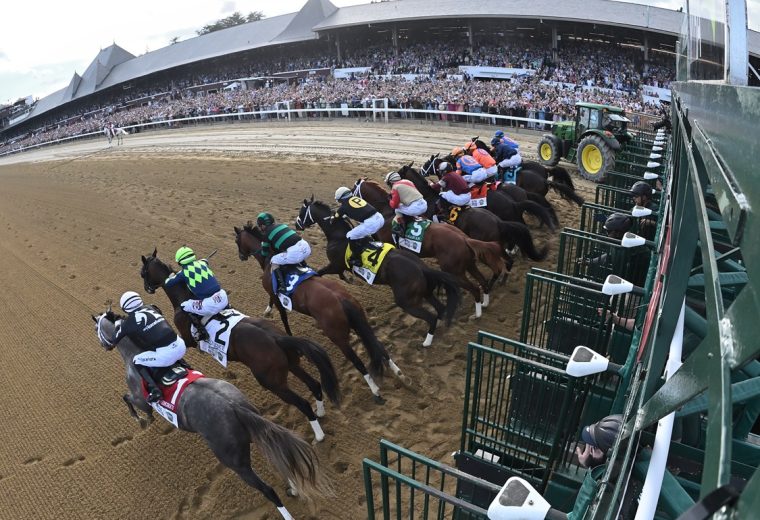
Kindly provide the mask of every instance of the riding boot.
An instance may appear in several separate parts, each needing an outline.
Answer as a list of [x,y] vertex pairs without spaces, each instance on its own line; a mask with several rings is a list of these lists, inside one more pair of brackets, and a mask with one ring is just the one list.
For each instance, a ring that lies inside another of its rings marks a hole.
[[349,259],[349,265],[361,267],[362,265],[361,253],[363,248],[362,240],[349,240],[349,246],[351,250],[351,255]]
[[286,283],[284,275],[282,268],[278,267],[272,270],[274,274],[277,286],[277,293],[285,294],[286,290]]
[[158,401],[162,396],[161,390],[155,380],[149,367],[141,365],[135,365],[138,373],[146,383],[148,391],[147,402],[152,403]]
[[199,315],[192,313],[187,313],[191,322],[195,327],[197,331],[197,336],[198,341],[208,341],[209,337],[204,325],[202,324],[203,317]]

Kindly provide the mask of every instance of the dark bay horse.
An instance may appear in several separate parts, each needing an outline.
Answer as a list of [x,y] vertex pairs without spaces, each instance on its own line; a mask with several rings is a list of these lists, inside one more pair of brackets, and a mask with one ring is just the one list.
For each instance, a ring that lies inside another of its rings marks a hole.
[[[467,237],[461,230],[449,225],[433,223],[426,229],[419,258],[435,258],[441,270],[455,276],[463,288],[472,294],[475,301],[475,317],[481,317],[483,308],[489,305],[489,293],[496,281],[511,268],[512,261],[504,255],[498,243],[484,242]],[[385,216],[386,220],[385,226],[376,234],[381,241],[391,243],[391,226],[390,221],[394,213],[389,204],[389,193],[376,182],[360,178],[355,187],[354,194],[363,198]],[[483,262],[494,273],[488,281],[477,267],[477,261]],[[468,273],[476,280],[477,286],[466,277]]]
[[[428,331],[422,346],[426,347],[432,344],[438,320],[443,320],[449,326],[462,297],[456,277],[431,268],[416,256],[394,249],[387,253],[373,283],[390,287],[393,292],[395,303],[405,312],[428,323]],[[332,213],[327,205],[312,198],[311,202],[305,199],[296,222],[296,228],[303,230],[317,223],[326,235],[328,265],[319,270],[319,274],[341,274],[346,270],[345,255],[348,242],[346,235],[350,228],[345,220],[329,218]],[[439,288],[445,289],[446,297],[446,305],[440,302],[434,292]],[[436,313],[432,313],[423,306],[423,302],[427,302],[435,309]]]
[[[339,403],[339,386],[337,374],[325,349],[310,340],[283,335],[277,328],[265,320],[246,318],[235,327],[230,334],[227,355],[229,360],[245,364],[258,382],[285,402],[295,406],[307,417],[318,441],[324,440],[324,435],[317,418],[325,415],[322,388],[334,405]],[[170,288],[165,287],[164,282],[173,273],[172,269],[161,261],[155,250],[149,257],[142,256],[141,274],[146,292],[153,294],[161,286],[174,307],[174,322],[187,345],[195,347],[196,343],[190,332],[190,324],[187,316],[180,306],[183,301],[194,298],[185,284],[177,284]],[[316,399],[317,413],[313,411],[308,402],[289,388],[287,379],[289,371],[304,383]],[[312,362],[319,371],[321,384],[312,378],[300,365],[301,355]]]
[[[292,308],[298,312],[314,318],[318,327],[331,340],[362,375],[378,403],[384,402],[379,389],[373,378],[382,376],[386,362],[393,373],[405,384],[410,384],[409,380],[391,358],[385,347],[376,336],[367,318],[364,308],[338,281],[316,276],[303,281],[295,290],[291,296]],[[287,314],[274,296],[269,260],[261,255],[261,245],[264,237],[259,229],[249,222],[242,229],[234,227],[240,260],[245,261],[252,255],[256,258],[262,268],[261,282],[271,301],[275,301],[283,322],[287,322]],[[352,330],[357,334],[370,357],[370,368],[369,372],[350,344],[350,335]]]
[[[487,205],[485,209],[493,213],[501,219],[507,221],[519,222],[525,224],[522,213],[528,213],[555,232],[558,221],[554,208],[541,196],[526,193],[523,197],[512,196],[512,191],[523,189],[506,184],[501,184],[499,188],[487,191]],[[419,172],[423,178],[429,173],[434,173],[440,178],[438,167],[442,162],[448,161],[456,170],[456,162],[453,157],[449,155],[444,160],[432,155]],[[410,165],[405,165],[397,171],[403,176],[406,171],[414,171]]]
[[[289,483],[289,494],[300,494],[307,498],[332,494],[329,484],[319,470],[318,457],[311,446],[288,430],[262,417],[260,413],[235,386],[225,381],[202,377],[186,387],[176,410],[179,429],[199,434],[222,464],[236,472],[242,480],[259,491],[276,506],[283,518],[293,520],[277,493],[255,473],[251,466],[251,442],[255,443],[270,465]],[[126,381],[129,392],[122,397],[131,414],[144,428],[153,421],[153,408],[144,400],[141,379],[132,361],[133,357],[141,351],[128,338],[122,339],[116,346],[110,343],[118,316],[110,311],[93,317],[99,341],[107,351],[116,348],[122,358],[126,368]],[[145,413],[145,418],[139,417],[136,408]]]
[[[551,188],[564,199],[575,203],[579,206],[583,205],[584,199],[576,193],[574,184],[571,177],[565,168],[558,166],[548,168],[541,164],[535,161],[523,160],[517,178],[517,185],[528,192],[538,194],[545,198]],[[482,140],[476,138],[474,142],[478,148],[483,149],[491,153],[491,148],[485,144]]]

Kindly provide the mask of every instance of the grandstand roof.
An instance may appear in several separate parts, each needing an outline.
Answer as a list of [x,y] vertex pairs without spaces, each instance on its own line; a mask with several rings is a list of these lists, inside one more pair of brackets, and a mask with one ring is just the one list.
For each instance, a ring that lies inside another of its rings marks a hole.
[[511,18],[523,18],[572,21],[639,28],[676,35],[680,31],[683,14],[676,11],[631,3],[606,0],[533,0],[529,2],[513,0],[481,0],[464,4],[458,0],[404,0],[402,1],[373,3],[341,8],[315,26],[314,30],[318,31],[374,23],[382,23],[433,18],[503,18],[507,15]]

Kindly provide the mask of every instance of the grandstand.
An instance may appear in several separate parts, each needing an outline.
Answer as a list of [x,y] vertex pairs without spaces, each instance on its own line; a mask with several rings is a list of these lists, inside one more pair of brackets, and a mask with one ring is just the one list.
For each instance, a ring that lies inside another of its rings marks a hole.
[[[403,78],[409,82],[387,87],[385,83],[356,84],[330,106],[358,106],[362,98],[389,97],[393,106],[437,109],[442,101],[453,103],[456,108],[551,120],[566,118],[576,100],[614,103],[636,112],[654,112],[675,73],[675,47],[683,13],[653,7],[602,0],[566,2],[547,1],[526,3],[487,1],[466,8],[452,1],[407,0],[337,8],[327,0],[308,0],[299,12],[265,19],[196,37],[136,57],[115,44],[101,51],[81,75],[75,73],[66,87],[39,100],[30,110],[12,118],[0,119],[0,152],[27,145],[100,130],[105,122],[113,122],[114,114],[138,108],[130,117],[120,116],[116,122],[122,126],[200,113],[238,112],[242,109],[265,109],[283,100],[302,105],[326,108],[325,92],[335,91],[331,78]],[[487,89],[445,84],[423,90],[410,85],[415,79],[459,81],[471,78],[512,80],[519,88],[504,85]],[[755,57],[760,49],[760,34],[749,32],[749,48]],[[317,79],[328,83],[318,92],[297,85]],[[231,96],[229,84],[252,94]],[[198,103],[191,98],[208,95],[217,96]],[[191,100],[176,107],[170,101]]]

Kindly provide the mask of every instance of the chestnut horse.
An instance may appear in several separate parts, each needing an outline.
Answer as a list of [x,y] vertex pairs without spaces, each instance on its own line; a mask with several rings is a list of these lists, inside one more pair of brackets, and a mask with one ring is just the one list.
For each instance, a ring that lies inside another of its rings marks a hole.
[[[511,268],[512,260],[506,257],[497,243],[480,241],[472,239],[456,228],[445,224],[432,223],[427,229],[423,238],[422,249],[418,255],[422,258],[435,258],[441,270],[455,276],[463,288],[472,294],[475,301],[475,317],[481,317],[483,307],[487,307],[489,303],[489,293],[496,281]],[[362,197],[386,217],[386,224],[377,234],[380,241],[392,243],[390,222],[393,212],[389,205],[389,194],[376,182],[364,179],[357,182],[353,195]],[[477,266],[478,261],[485,263],[491,270],[493,274],[490,280],[486,279]],[[477,281],[477,285],[471,282],[467,277],[468,272]]]
[[[368,321],[364,308],[338,281],[315,276],[300,283],[291,296],[292,308],[298,312],[314,318],[318,327],[341,351],[345,356],[363,376],[378,403],[384,402],[373,376],[382,376],[385,363],[404,384],[410,384],[409,380],[391,358],[385,347],[376,336]],[[252,255],[257,259],[262,269],[262,286],[276,304],[283,322],[287,324],[287,314],[274,296],[269,259],[261,255],[261,244],[264,238],[260,230],[249,221],[242,229],[234,227],[240,260],[245,262]],[[370,368],[369,372],[350,344],[350,334],[352,330],[356,333],[370,356]]]
[[[373,284],[388,285],[393,291],[395,303],[408,314],[424,320],[428,323],[428,331],[422,346],[427,347],[432,344],[438,320],[444,320],[449,326],[461,299],[461,292],[456,278],[449,274],[430,268],[416,256],[393,249],[388,252],[378,270]],[[296,227],[301,230],[318,224],[327,237],[327,255],[329,262],[327,266],[319,270],[319,274],[341,274],[347,269],[345,258],[348,241],[346,235],[350,228],[346,220],[329,218],[332,213],[327,205],[312,198],[311,202],[305,199],[296,222]],[[446,305],[440,302],[434,293],[440,287],[446,292]],[[425,300],[436,309],[436,314],[431,313],[422,305]]]
[[[265,320],[246,318],[235,327],[230,334],[227,355],[229,360],[243,363],[248,367],[259,384],[287,403],[295,406],[307,417],[318,441],[323,440],[324,435],[317,418],[325,415],[322,387],[334,404],[339,403],[339,388],[338,377],[327,353],[321,346],[307,339],[287,336]],[[180,305],[183,301],[194,298],[185,284],[177,284],[170,288],[165,287],[164,282],[174,271],[159,259],[155,250],[149,257],[142,256],[141,274],[146,292],[153,295],[159,287],[163,287],[174,308],[174,323],[188,346],[195,346],[196,342],[190,332],[189,320]],[[289,388],[287,378],[289,371],[304,383],[316,399],[317,413],[313,411],[308,402]],[[303,355],[316,366],[320,375],[321,384],[312,378],[300,365],[299,360]]]

